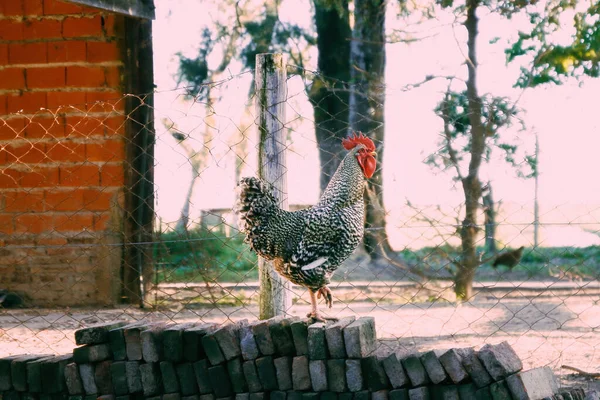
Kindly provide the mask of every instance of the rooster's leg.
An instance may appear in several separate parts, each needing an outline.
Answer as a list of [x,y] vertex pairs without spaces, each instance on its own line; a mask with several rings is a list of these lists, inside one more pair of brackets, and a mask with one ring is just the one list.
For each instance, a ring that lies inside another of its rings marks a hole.
[[332,304],[332,298],[331,291],[327,287],[323,287],[316,291],[309,289],[309,293],[311,302],[311,312],[306,316],[312,319],[319,322],[333,321],[337,321],[337,318],[325,317],[319,312],[318,308],[317,297],[317,292],[319,298],[323,296],[327,305],[331,308]]
[[318,308],[316,294],[312,289],[309,289],[309,292],[311,304],[311,312],[306,317],[313,318],[316,320],[322,320],[322,318],[319,313]]

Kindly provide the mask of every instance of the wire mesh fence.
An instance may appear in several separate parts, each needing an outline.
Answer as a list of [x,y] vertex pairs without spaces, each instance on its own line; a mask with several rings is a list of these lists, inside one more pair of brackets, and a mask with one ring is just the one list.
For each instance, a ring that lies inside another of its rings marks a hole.
[[[153,94],[153,103],[146,96],[128,96],[87,104],[71,104],[30,114],[12,114],[0,119],[2,174],[0,289],[3,308],[0,312],[0,355],[69,351],[73,346],[73,330],[100,321],[122,320],[223,322],[259,317],[260,276],[257,256],[239,230],[239,215],[234,209],[236,184],[243,176],[256,176],[263,138],[258,129],[251,73],[243,73],[202,87],[202,91],[177,90]],[[374,315],[382,345],[407,351],[477,345],[508,340],[529,368],[546,364],[557,370],[564,364],[599,373],[600,325],[598,266],[600,259],[600,208],[581,199],[562,205],[536,204],[533,194],[527,202],[512,201],[496,191],[492,202],[481,193],[474,232],[477,269],[472,273],[473,290],[463,302],[457,298],[457,274],[464,262],[464,201],[460,197],[460,182],[443,188],[414,185],[410,191],[401,189],[405,181],[395,179],[401,162],[386,133],[385,145],[375,137],[376,149],[386,157],[378,159],[378,172],[366,190],[368,212],[364,228],[371,241],[363,243],[337,269],[329,286],[333,294],[333,308],[325,310],[328,316]],[[354,89],[337,83],[316,98],[317,84],[332,83],[317,74],[289,65],[285,103],[287,117],[281,122],[287,161],[281,170],[287,179],[289,210],[294,211],[314,206],[345,153],[340,140],[348,135],[350,123],[329,111],[333,100],[348,108],[342,94]],[[152,165],[139,172],[139,132],[148,124],[124,114],[124,103],[133,97],[154,116]],[[300,284],[290,285],[288,315],[305,316],[310,310],[310,290]],[[141,195],[135,188],[138,179],[148,179],[154,190],[135,202],[130,197]],[[150,212],[153,229],[150,236],[138,236],[144,213]],[[409,198],[419,192],[433,201],[416,203]],[[493,167],[485,175],[493,182]],[[375,110],[359,118],[371,119]],[[136,248],[137,260],[127,251]]]

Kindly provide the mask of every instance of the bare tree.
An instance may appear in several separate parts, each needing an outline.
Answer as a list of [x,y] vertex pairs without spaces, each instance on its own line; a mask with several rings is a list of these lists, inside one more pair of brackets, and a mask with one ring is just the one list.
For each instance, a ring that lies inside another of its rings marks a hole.
[[537,132],[535,135],[535,162],[536,168],[534,171],[535,188],[534,191],[534,248],[537,248],[539,244],[539,227],[540,223],[539,216],[539,171],[538,167],[539,159],[539,140]]
[[[465,62],[467,69],[466,91],[452,91],[452,78],[444,97],[435,110],[443,122],[443,130],[438,151],[427,158],[426,162],[440,170],[449,170],[453,172],[454,178],[460,185],[464,198],[464,215],[457,233],[461,241],[460,256],[452,262],[456,296],[460,299],[469,299],[472,295],[472,286],[477,268],[488,260],[483,260],[477,253],[477,245],[481,226],[477,218],[483,201],[486,238],[489,251],[495,252],[496,206],[490,182],[484,189],[480,176],[482,164],[490,162],[493,150],[497,149],[502,152],[504,161],[515,168],[519,177],[527,178],[533,176],[522,171],[527,168],[535,169],[530,156],[525,155],[523,160],[518,160],[517,154],[518,146],[505,140],[501,134],[503,129],[512,126],[514,121],[520,122],[522,131],[525,125],[518,118],[519,110],[514,103],[504,97],[496,97],[489,94],[481,95],[478,90],[478,79],[477,42],[479,22],[477,15],[477,9],[485,4],[480,0],[467,0],[464,5],[457,6],[455,13],[465,16],[463,24],[467,32],[467,50]],[[444,2],[443,6],[450,7],[454,2]]]
[[461,181],[465,198],[465,215],[460,232],[462,247],[462,254],[461,261],[457,266],[457,272],[455,276],[455,292],[458,298],[465,299],[472,297],[472,286],[476,269],[480,264],[476,253],[477,215],[481,193],[481,183],[479,177],[479,172],[485,147],[485,130],[482,120],[482,101],[477,88],[477,62],[476,43],[478,32],[478,19],[476,12],[481,0],[466,0],[466,19],[464,24],[468,34],[467,46],[468,50],[468,58],[466,62],[468,71],[467,90],[469,117],[471,128],[471,152],[467,176],[461,176]]
[[173,137],[184,151],[191,168],[192,173],[182,208],[175,227],[175,231],[183,232],[188,229],[190,221],[190,209],[192,205],[196,185],[202,169],[207,164],[209,152],[209,143],[214,139],[214,123],[211,123],[213,114],[211,105],[209,100],[206,107],[207,113],[205,120],[205,131],[203,137],[203,143],[201,149],[195,149],[188,140],[189,136],[179,130],[175,124],[167,121],[163,121],[163,125],[167,128]]

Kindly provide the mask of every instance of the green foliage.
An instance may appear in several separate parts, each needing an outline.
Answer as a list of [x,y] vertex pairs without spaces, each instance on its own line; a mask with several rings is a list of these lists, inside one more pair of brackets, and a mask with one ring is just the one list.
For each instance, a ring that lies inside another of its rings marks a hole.
[[308,45],[315,45],[315,38],[310,34],[298,26],[293,24],[284,24],[279,20],[277,15],[267,14],[261,22],[249,21],[244,24],[245,32],[249,39],[249,43],[243,48],[240,55],[244,63],[245,67],[253,70],[255,67],[255,61],[256,55],[262,53],[277,52],[286,54],[301,64],[303,59],[302,55],[294,51],[293,43],[304,41]]
[[532,178],[536,176],[538,172],[538,160],[536,156],[527,154],[526,153],[524,161],[528,167],[529,173],[525,173],[523,168],[519,168],[517,171],[517,175],[521,178],[527,179]]
[[[282,53],[287,55],[292,63],[302,66],[307,53],[307,49],[315,44],[316,40],[313,33],[309,32],[297,25],[283,22],[279,18],[278,8],[281,1],[267,0],[260,5],[261,11],[253,10],[251,3],[237,2],[226,7],[236,10],[234,18],[226,23],[214,21],[214,26],[204,29],[196,57],[190,58],[178,54],[180,63],[178,73],[180,82],[184,82],[190,86],[190,90],[193,95],[202,97],[207,95],[208,85],[215,74],[221,73],[227,69],[233,60],[241,61],[244,69],[254,69],[256,55],[262,53]],[[209,60],[213,54],[221,54],[222,59],[216,66],[210,65]]]
[[343,4],[348,2],[346,1],[348,0],[314,0],[314,2],[324,9],[329,10],[333,9],[337,10],[339,15],[344,15],[345,11],[347,8],[347,4]]
[[436,4],[437,4],[443,8],[449,8],[453,6],[454,4],[454,0],[435,0]]
[[[527,7],[538,3],[538,0],[479,0],[477,5],[489,8],[510,19],[515,14],[520,12]],[[461,2],[457,2],[454,0],[436,0],[436,3],[443,8],[448,8],[456,6],[456,11],[462,12],[465,8],[465,4]],[[457,6],[456,3],[460,3]]]
[[194,96],[198,96],[202,98],[207,94],[207,83],[209,80],[209,70],[207,61],[207,57],[214,47],[215,43],[209,30],[208,29],[204,29],[202,34],[197,57],[193,58],[187,58],[180,53],[176,53],[180,60],[179,73],[179,82],[184,81],[190,86],[189,90]]
[[524,10],[531,6],[535,6],[540,2],[537,0],[501,0],[496,2],[496,8],[497,12],[506,17],[510,19],[514,15]]
[[564,45],[555,43],[556,34],[564,29],[564,23],[561,19],[565,12],[579,9],[580,1],[574,0],[553,0],[546,4],[543,13],[539,13],[539,8],[534,11],[529,12],[530,32],[520,32],[517,40],[506,51],[507,61],[511,62],[520,57],[527,56],[531,58],[531,68],[521,68],[521,73],[515,86],[524,88],[536,86],[547,83],[560,84],[567,78],[572,77],[580,78],[585,76],[597,78],[600,74],[600,3],[593,2],[583,11],[573,12],[573,25],[574,31],[570,44]]
[[[477,4],[488,8],[509,19],[520,13],[526,13],[531,27],[524,31],[519,31],[517,39],[505,51],[508,63],[523,57],[529,57],[528,67],[523,67],[515,86],[520,88],[533,87],[549,83],[560,84],[570,77],[598,77],[600,73],[600,2],[594,1],[585,2],[581,0],[550,0],[546,2],[535,0],[479,0]],[[565,17],[572,14],[572,26],[574,31],[569,44],[558,43],[558,38],[565,30]],[[452,0],[434,0],[442,8],[454,8],[455,13],[460,14],[465,11],[465,2]],[[494,38],[490,43],[495,43],[498,39]]]
[[257,260],[256,256],[243,241],[242,234],[226,238],[220,230],[214,231],[203,227],[185,232],[169,232],[162,234],[155,250],[159,276],[159,280],[167,282],[228,281],[243,281],[248,275],[253,276]]
[[550,263],[555,260],[583,261],[593,259],[600,263],[600,247],[596,246],[584,247],[586,248],[576,247],[555,247],[531,249],[523,253],[522,262],[525,263]]
[[569,279],[578,278],[598,279],[600,268],[600,246],[590,246],[588,247],[557,247],[526,249],[523,255],[520,265],[515,269],[518,271],[537,271],[539,275],[546,276],[562,276]]
[[[461,166],[466,157],[471,151],[471,123],[469,117],[469,105],[467,91],[456,92],[448,91],[445,97],[435,108],[435,113],[444,121],[444,131],[441,137],[438,150],[425,159],[425,163],[437,169],[442,170]],[[499,97],[486,94],[481,97],[483,107],[482,114],[486,131],[486,145],[484,159],[489,163],[494,147],[502,152],[504,161],[516,169],[518,176],[523,177],[533,176],[537,165],[533,156],[526,155],[524,160],[516,158],[518,148],[516,144],[507,142],[502,139],[500,134],[503,129],[511,127],[514,121],[518,119],[520,110],[507,97]],[[524,129],[522,122],[520,129]],[[457,175],[454,179],[460,179]]]

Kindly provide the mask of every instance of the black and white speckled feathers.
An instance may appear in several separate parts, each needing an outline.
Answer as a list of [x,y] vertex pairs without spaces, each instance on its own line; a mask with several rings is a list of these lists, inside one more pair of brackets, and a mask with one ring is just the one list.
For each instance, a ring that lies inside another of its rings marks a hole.
[[272,194],[272,187],[267,183],[254,177],[244,178],[238,184],[239,198],[235,208],[240,217],[240,228],[246,235],[245,241],[263,258],[274,261],[275,269],[282,275],[294,283],[316,290],[328,284],[333,273],[338,267],[355,249],[361,241],[364,231],[364,205],[363,198],[365,178],[356,156],[363,146],[358,146],[349,151],[330,181],[318,204],[310,208],[293,212],[281,210]]

